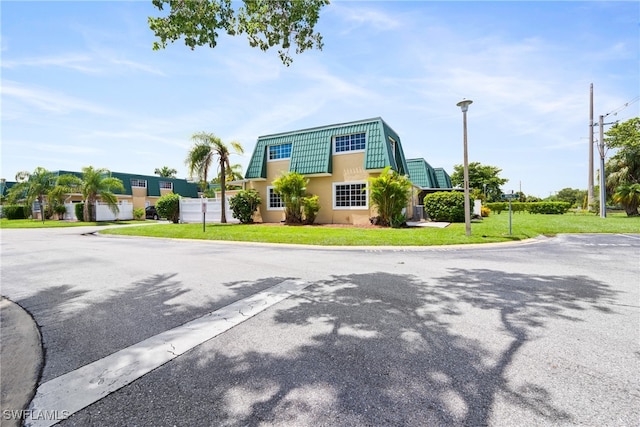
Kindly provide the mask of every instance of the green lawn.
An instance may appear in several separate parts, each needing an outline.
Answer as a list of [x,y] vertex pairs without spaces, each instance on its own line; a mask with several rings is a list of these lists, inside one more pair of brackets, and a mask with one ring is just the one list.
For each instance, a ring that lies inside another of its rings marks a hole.
[[0,219],[0,228],[10,229],[11,228],[50,228],[67,227],[90,226],[99,226],[116,225],[135,224],[140,222],[138,221],[126,221],[104,222],[83,222],[69,221],[47,220],[44,223],[40,220],[25,219],[23,220],[9,220],[5,218]]
[[426,227],[398,229],[316,226],[294,226],[255,224],[250,225],[228,224],[208,224],[203,233],[202,224],[162,224],[110,229],[101,232],[107,234],[188,239],[282,243],[337,246],[413,246],[500,242],[526,239],[542,235],[554,235],[560,233],[640,233],[640,217],[629,218],[622,214],[612,214],[604,219],[592,214],[536,215],[525,213],[514,214],[512,218],[512,235],[509,235],[508,214],[504,212],[472,223],[472,236],[466,237],[464,223],[452,224],[443,229]]

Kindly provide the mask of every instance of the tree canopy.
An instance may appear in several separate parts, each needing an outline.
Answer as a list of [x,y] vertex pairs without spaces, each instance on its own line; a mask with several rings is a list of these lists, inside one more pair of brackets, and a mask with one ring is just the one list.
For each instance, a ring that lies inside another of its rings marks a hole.
[[162,168],[156,168],[153,173],[161,177],[170,178],[175,178],[177,173],[177,169],[171,168],[167,166],[163,166]]
[[37,167],[32,173],[25,171],[18,172],[15,176],[17,183],[11,190],[11,199],[17,199],[24,196],[26,206],[30,208],[35,201],[38,201],[43,223],[45,219],[44,201],[54,189],[56,185],[56,179],[53,173],[41,167]]
[[[495,166],[483,165],[479,162],[471,162],[469,165],[469,187],[473,192],[475,198],[484,197],[485,193],[487,201],[499,201],[502,194],[500,187],[506,183],[509,179],[500,178],[499,175],[503,170]],[[463,165],[454,165],[454,170],[451,176],[451,181],[454,186],[463,186],[464,182],[464,169]]]
[[605,171],[607,192],[615,202],[620,203],[630,217],[638,214],[640,202],[640,117],[636,117],[627,121],[616,124],[605,133],[604,141],[607,147],[616,149],[615,154],[606,162]]
[[274,46],[279,46],[278,52],[281,60],[287,67],[292,61],[289,51],[293,44],[297,55],[311,48],[323,49],[322,37],[315,29],[321,8],[328,4],[329,0],[243,0],[243,5],[235,9],[232,0],[152,0],[153,5],[161,11],[168,9],[168,13],[164,16],[147,18],[150,28],[158,39],[153,44],[154,51],[165,48],[167,44],[183,38],[185,44],[193,50],[197,46],[207,45],[213,49],[219,41],[219,31],[223,31],[232,36],[246,34],[251,47],[259,47],[263,52]]
[[117,197],[113,191],[125,192],[124,186],[121,180],[111,176],[111,172],[105,168],[95,168],[91,166],[82,167],[82,178],[72,175],[63,175],[58,178],[58,182],[72,191],[79,191],[82,195],[84,201],[83,216],[83,221],[96,221],[96,210],[93,208],[97,200],[107,203],[110,210],[115,213],[119,210],[117,204]]
[[570,203],[573,206],[579,207],[583,206],[584,200],[587,194],[586,190],[575,189],[567,187],[557,192],[554,196],[553,196],[548,199],[555,201],[561,201]]

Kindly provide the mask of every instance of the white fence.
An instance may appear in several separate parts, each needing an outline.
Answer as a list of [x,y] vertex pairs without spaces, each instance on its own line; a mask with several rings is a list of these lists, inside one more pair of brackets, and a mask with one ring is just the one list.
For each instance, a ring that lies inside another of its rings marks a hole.
[[[205,219],[207,223],[219,223],[221,216],[221,199],[203,199],[180,198],[180,223],[202,223],[203,205],[205,206],[206,212]],[[228,223],[239,223],[239,220],[233,217],[233,213],[230,209],[229,198],[226,196],[226,210],[225,208],[226,218]]]
[[[96,202],[96,221],[102,221],[127,220],[133,220],[133,204],[128,201],[120,201],[117,205],[118,211],[114,214],[106,203],[100,202]],[[75,213],[75,203],[65,203],[66,212],[64,219],[71,220],[77,220]]]

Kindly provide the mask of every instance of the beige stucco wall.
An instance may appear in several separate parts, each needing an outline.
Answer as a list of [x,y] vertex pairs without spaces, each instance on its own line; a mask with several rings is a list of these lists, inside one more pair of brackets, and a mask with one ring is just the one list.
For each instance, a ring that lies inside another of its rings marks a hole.
[[[367,172],[364,168],[364,152],[333,155],[333,174],[329,176],[308,176],[309,182],[307,188],[308,193],[319,195],[321,208],[316,219],[316,223],[355,224],[368,224],[370,217],[376,213],[371,207],[354,209],[333,209],[333,183],[354,183],[358,182],[367,183],[368,178],[379,174]],[[264,222],[280,222],[284,220],[284,210],[268,210],[268,196],[267,189],[275,179],[288,171],[289,167],[289,160],[267,161],[267,178],[263,181],[251,181],[248,187],[258,191],[263,201],[254,220]]]
[[134,209],[139,208],[145,208],[145,203],[147,199],[147,187],[132,187],[132,201]]

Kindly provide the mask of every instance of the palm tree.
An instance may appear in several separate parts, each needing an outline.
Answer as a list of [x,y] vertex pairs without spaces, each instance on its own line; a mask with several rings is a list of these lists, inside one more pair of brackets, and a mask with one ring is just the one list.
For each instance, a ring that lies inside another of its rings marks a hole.
[[108,204],[111,211],[115,213],[119,210],[117,206],[117,196],[113,193],[114,189],[122,192],[126,191],[121,180],[110,176],[110,171],[105,168],[94,169],[91,165],[82,169],[82,178],[72,175],[61,176],[58,181],[60,185],[64,185],[81,193],[84,201],[83,214],[84,221],[96,221],[96,214],[95,209],[90,209],[98,199]]
[[625,209],[627,216],[638,216],[638,208],[640,205],[640,184],[624,184],[617,187],[616,191],[613,195],[613,201],[622,205]]
[[44,201],[45,197],[55,188],[55,177],[53,173],[41,167],[37,167],[32,174],[26,171],[18,172],[15,177],[18,183],[11,189],[16,195],[20,193],[24,195],[26,205],[30,207],[36,201],[38,201],[43,223],[45,222]]
[[177,170],[173,168],[169,168],[168,166],[164,166],[161,168],[157,168],[154,170],[154,174],[158,175],[161,177],[171,178],[175,178],[176,174],[177,174]]
[[[230,169],[230,151],[228,146],[219,138],[212,133],[201,132],[193,134],[192,140],[196,142],[189,152],[185,163],[189,169],[189,174],[192,178],[194,173],[198,176],[203,192],[207,186],[209,171],[215,158],[218,157],[218,165],[220,173],[220,182],[225,184],[227,170]],[[221,223],[226,223],[226,214],[225,185],[221,185]],[[234,141],[229,143],[235,153],[240,154],[244,152],[242,147],[239,142]]]
[[[237,181],[243,179],[242,168],[242,164],[234,164],[227,168],[226,173],[226,179],[227,183],[231,181]],[[211,184],[220,184],[220,176],[212,179]],[[226,186],[229,187],[229,185]]]

